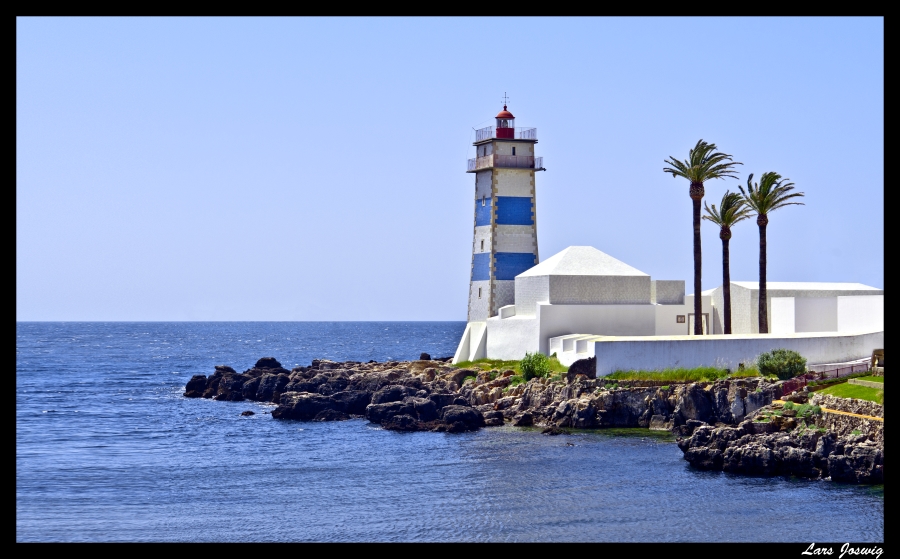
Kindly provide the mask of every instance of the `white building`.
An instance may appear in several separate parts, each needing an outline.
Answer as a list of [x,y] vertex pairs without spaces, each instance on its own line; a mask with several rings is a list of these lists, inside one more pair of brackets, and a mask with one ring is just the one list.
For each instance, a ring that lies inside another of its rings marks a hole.
[[703,336],[693,336],[693,295],[685,295],[684,280],[652,280],[650,276],[590,246],[572,246],[538,264],[535,197],[535,172],[543,169],[542,158],[535,156],[536,128],[517,129],[505,104],[496,125],[476,131],[476,158],[468,160],[468,172],[475,173],[474,224],[467,326],[454,356],[453,363],[484,358],[519,360],[528,352],[554,353],[567,365],[581,358],[596,356],[598,375],[620,369],[715,366],[732,367],[753,360],[759,353],[780,347],[798,350],[812,364],[863,358],[883,345],[883,290],[855,283],[767,282],[767,310],[771,334],[758,334],[758,282],[731,282],[732,334],[724,336],[722,322],[724,300],[722,286],[701,293]]
[[454,363],[486,357],[509,360],[522,358],[526,352],[556,353],[565,365],[581,358],[603,355],[606,363],[598,363],[598,372],[607,372],[628,366],[655,369],[671,366],[719,365],[737,367],[738,363],[752,361],[758,353],[777,347],[801,348],[810,363],[831,362],[864,357],[877,347],[883,347],[883,290],[859,284],[768,282],[770,334],[758,335],[758,288],[756,282],[732,282],[732,335],[722,335],[723,296],[721,287],[701,293],[705,336],[693,337],[693,295],[684,295],[684,280],[652,280],[650,276],[590,246],[572,246],[514,277],[514,303],[499,308],[496,314],[483,321],[470,321],[454,356]]

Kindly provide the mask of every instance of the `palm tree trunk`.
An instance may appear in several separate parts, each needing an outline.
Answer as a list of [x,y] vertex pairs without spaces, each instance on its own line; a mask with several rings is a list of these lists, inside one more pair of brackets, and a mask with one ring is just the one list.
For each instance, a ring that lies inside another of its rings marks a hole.
[[723,286],[724,308],[724,334],[731,334],[731,310],[730,287],[730,267],[729,238],[722,238],[723,250]]
[[[701,273],[702,269],[701,260],[701,238],[700,234],[701,218],[701,197],[692,196],[693,210],[693,242],[694,264],[694,335],[702,335],[702,311],[701,288]],[[692,190],[694,186],[692,183]]]
[[759,215],[757,222],[759,226],[760,242],[759,271],[759,304],[758,308],[759,326],[759,333],[768,333],[767,309],[766,262],[766,253],[767,249],[766,240],[766,227],[769,219],[764,215]]

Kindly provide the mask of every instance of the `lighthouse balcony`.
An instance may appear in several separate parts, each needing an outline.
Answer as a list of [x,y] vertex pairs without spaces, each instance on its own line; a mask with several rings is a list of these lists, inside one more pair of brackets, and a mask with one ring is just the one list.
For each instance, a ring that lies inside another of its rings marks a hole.
[[539,170],[543,170],[543,157],[490,154],[485,156],[469,159],[467,162],[467,172],[475,172],[492,168],[518,168]]
[[507,139],[528,140],[537,141],[537,136],[536,128],[521,128],[523,127],[507,128],[491,126],[476,130],[476,136],[475,143],[495,139]]

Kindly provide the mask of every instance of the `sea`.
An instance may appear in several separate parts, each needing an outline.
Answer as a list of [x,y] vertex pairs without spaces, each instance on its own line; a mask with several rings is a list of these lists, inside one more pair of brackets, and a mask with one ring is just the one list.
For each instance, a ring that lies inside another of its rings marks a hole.
[[216,365],[229,365],[242,372],[262,357],[276,357],[287,369],[319,359],[366,361],[413,360],[425,351],[434,357],[452,356],[466,323],[460,322],[21,322],[16,325],[16,540],[20,542],[841,542],[884,542],[884,488],[780,477],[762,478],[696,470],[686,462],[671,435],[642,429],[587,430],[561,436],[542,435],[539,429],[502,426],[463,434],[389,432],[363,419],[321,423],[271,419],[272,404],[183,398],[184,386],[193,374],[212,374]]

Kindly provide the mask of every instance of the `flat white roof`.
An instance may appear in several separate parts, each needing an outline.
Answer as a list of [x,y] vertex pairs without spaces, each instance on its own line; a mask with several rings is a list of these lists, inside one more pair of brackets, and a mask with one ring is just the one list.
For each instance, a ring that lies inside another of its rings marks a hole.
[[[858,283],[815,282],[767,282],[767,290],[811,290],[834,291],[855,291],[866,290],[881,291],[881,289]],[[732,281],[731,283],[740,287],[753,290],[759,288],[759,281]]]
[[550,276],[554,275],[569,276],[643,276],[649,277],[649,275],[606,254],[591,246],[570,246],[515,277]]

